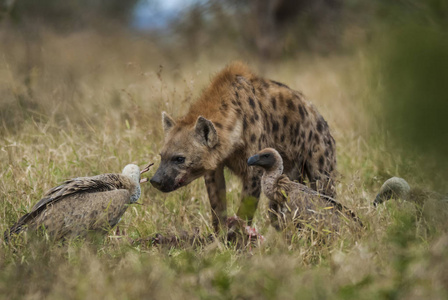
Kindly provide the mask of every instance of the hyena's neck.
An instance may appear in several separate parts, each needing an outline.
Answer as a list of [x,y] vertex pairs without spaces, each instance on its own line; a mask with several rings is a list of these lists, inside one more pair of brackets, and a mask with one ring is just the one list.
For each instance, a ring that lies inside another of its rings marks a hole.
[[243,132],[245,125],[245,121],[247,127],[247,121],[244,116],[237,90],[236,85],[239,84],[238,79],[237,70],[228,69],[216,77],[209,88],[205,90],[201,96],[190,108],[188,113],[181,120],[183,126],[189,126],[193,127],[199,116],[206,118],[212,122],[218,135],[219,142],[214,150],[221,158],[227,157],[244,144]]

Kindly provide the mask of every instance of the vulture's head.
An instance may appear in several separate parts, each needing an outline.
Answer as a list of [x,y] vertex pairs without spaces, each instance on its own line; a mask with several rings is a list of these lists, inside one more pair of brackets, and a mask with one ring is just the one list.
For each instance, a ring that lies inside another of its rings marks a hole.
[[380,190],[374,201],[374,205],[376,206],[381,203],[390,199],[401,199],[405,200],[409,197],[410,191],[410,187],[408,183],[402,178],[397,177],[393,177],[385,181]]
[[283,169],[283,161],[281,156],[280,155],[275,149],[271,148],[265,148],[256,154],[250,157],[247,162],[249,166],[259,166],[263,168],[267,171],[282,169]]
[[134,183],[139,184],[140,182],[140,169],[137,165],[133,164],[129,164],[125,166],[122,172],[122,174],[129,177]]

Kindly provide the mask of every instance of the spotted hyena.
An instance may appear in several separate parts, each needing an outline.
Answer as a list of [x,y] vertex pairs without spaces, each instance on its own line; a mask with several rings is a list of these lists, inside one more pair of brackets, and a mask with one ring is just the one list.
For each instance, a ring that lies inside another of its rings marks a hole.
[[165,140],[161,153],[161,164],[151,180],[152,185],[164,192],[170,192],[188,184],[197,178],[204,176],[212,211],[213,223],[216,230],[226,217],[226,190],[223,170],[226,166],[243,181],[242,201],[237,215],[251,221],[257,206],[260,194],[261,169],[248,167],[246,162],[250,156],[264,148],[271,147],[277,149],[284,161],[284,173],[291,179],[302,183],[307,179],[312,188],[330,196],[334,196],[334,176],[336,164],[335,142],[330,133],[327,123],[314,106],[307,101],[302,94],[281,83],[259,77],[252,72],[245,64],[237,62],[229,65],[214,77],[210,85],[190,108],[187,114],[176,121],[163,111],[162,118]]

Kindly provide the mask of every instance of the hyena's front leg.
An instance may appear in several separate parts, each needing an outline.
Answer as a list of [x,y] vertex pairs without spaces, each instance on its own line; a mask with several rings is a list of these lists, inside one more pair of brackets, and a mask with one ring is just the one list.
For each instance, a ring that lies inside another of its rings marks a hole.
[[206,186],[208,194],[211,207],[213,225],[215,232],[219,232],[219,227],[226,223],[227,212],[226,193],[226,188],[223,167],[221,164],[216,170],[208,172],[204,176]]
[[237,215],[244,220],[248,220],[248,225],[250,225],[254,216],[255,212],[257,208],[261,191],[261,184],[262,170],[252,170],[247,175],[242,178],[243,182],[242,200],[238,211]]

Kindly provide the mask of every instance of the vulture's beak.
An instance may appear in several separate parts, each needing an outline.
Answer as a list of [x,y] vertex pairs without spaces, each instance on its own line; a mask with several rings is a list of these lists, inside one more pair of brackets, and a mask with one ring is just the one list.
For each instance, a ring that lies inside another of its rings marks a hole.
[[260,158],[260,157],[257,153],[257,155],[252,156],[248,159],[247,164],[250,166],[258,165],[257,164]]

